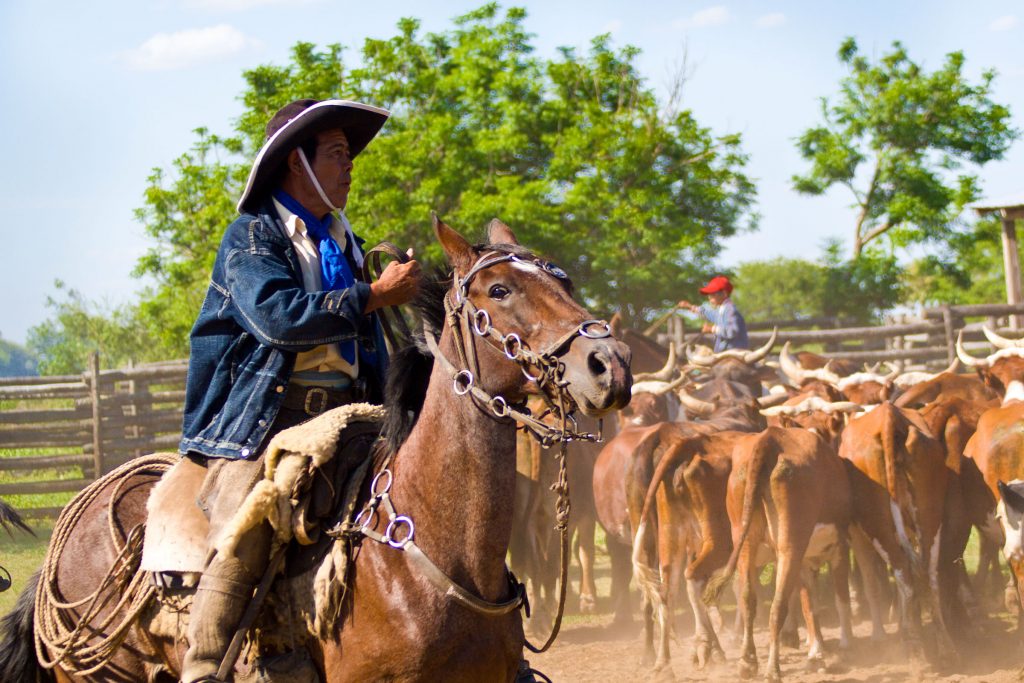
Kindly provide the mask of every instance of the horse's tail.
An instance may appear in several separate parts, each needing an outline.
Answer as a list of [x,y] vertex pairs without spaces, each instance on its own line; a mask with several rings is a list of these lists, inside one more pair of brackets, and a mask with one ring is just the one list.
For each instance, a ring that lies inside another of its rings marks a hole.
[[13,536],[13,529],[17,528],[33,536],[36,536],[33,531],[22,519],[12,507],[0,498],[0,527]]
[[35,595],[40,575],[37,571],[29,580],[27,585],[19,597],[13,610],[0,620],[0,681],[26,683],[42,683],[56,680],[51,673],[39,665],[35,652],[34,615]]

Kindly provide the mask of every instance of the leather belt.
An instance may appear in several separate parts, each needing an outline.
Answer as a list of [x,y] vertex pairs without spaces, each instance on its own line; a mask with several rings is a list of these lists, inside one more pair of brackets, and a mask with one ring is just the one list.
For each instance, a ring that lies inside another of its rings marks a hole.
[[334,408],[363,400],[365,392],[355,385],[343,390],[313,386],[288,385],[282,403],[283,408],[305,412],[308,416],[315,416]]

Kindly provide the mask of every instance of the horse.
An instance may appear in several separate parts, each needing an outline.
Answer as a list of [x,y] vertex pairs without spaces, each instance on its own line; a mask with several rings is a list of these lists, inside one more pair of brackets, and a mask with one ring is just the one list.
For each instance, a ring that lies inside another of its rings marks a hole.
[[[454,271],[451,285],[434,305],[423,309],[425,350],[418,344],[395,354],[389,374],[383,442],[373,464],[378,474],[362,487],[364,501],[388,494],[397,522],[361,516],[364,535],[350,573],[342,612],[324,636],[309,634],[304,645],[321,681],[511,681],[517,676],[523,652],[522,591],[504,564],[513,522],[516,424],[541,425],[520,408],[528,394],[543,394],[568,415],[574,409],[598,418],[625,405],[630,397],[629,349],[611,337],[607,324],[595,320],[572,298],[572,283],[561,269],[519,245],[511,229],[496,219],[488,227],[488,244],[472,245],[435,216],[433,229]],[[51,673],[29,658],[33,630],[31,602],[25,595],[8,620],[2,651],[14,652],[0,668],[0,680],[107,681],[175,680],[185,644],[131,627],[113,657],[93,674],[78,675],[58,662]],[[145,498],[156,477],[142,471],[90,501],[67,544],[75,553],[57,558],[59,591],[68,602],[90,593],[116,557],[108,527],[132,530],[145,523]],[[571,438],[566,432],[541,432],[551,442]],[[88,625],[103,637],[106,620]],[[44,643],[40,654],[53,658]]]

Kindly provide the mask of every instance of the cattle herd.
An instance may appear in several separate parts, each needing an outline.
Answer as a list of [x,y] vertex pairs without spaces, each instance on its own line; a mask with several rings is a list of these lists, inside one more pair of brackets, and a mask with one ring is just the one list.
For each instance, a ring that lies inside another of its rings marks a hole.
[[[848,647],[852,637],[851,587],[870,619],[873,639],[880,639],[891,608],[909,656],[953,667],[966,637],[985,616],[988,596],[1001,584],[1000,553],[1011,568],[1006,604],[1021,605],[1020,581],[1024,579],[1024,340],[1008,339],[984,328],[996,351],[985,358],[972,357],[957,340],[957,360],[941,373],[881,371],[782,347],[777,361],[770,355],[776,336],[758,350],[716,352],[687,347],[684,359],[637,334],[619,333],[634,351],[633,400],[601,444],[573,444],[567,457],[573,505],[570,522],[578,537],[581,611],[595,609],[593,566],[595,522],[604,528],[611,565],[612,602],[617,620],[631,621],[630,581],[640,590],[645,660],[658,671],[670,666],[673,613],[685,600],[695,618],[692,660],[697,668],[726,657],[712,617],[724,587],[734,588],[740,634],[739,674],[747,678],[760,668],[752,636],[761,575],[771,576],[767,661],[761,664],[769,681],[781,679],[779,649],[790,611],[804,619],[809,665],[825,667],[819,615],[820,600],[834,598],[839,625],[839,649]],[[556,466],[536,445],[520,441],[516,533],[509,551],[513,570],[530,585],[534,611],[541,623],[554,609],[558,560],[551,496],[544,494]],[[978,532],[978,569],[971,577],[962,558],[973,527]],[[960,363],[973,372],[958,374]]]

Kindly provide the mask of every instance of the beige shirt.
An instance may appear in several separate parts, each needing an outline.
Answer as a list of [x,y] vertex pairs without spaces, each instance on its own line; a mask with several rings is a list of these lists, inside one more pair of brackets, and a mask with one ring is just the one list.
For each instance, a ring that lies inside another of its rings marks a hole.
[[[294,245],[301,269],[304,287],[308,291],[322,291],[322,285],[319,249],[308,235],[304,221],[275,199],[274,204],[289,237]],[[299,371],[332,372],[342,372],[353,378],[357,378],[359,361],[357,353],[354,364],[350,364],[341,356],[338,344],[326,344],[308,351],[298,353],[294,370]],[[353,253],[357,262],[361,260],[362,255],[357,244],[351,236],[351,228],[342,213],[340,218],[334,215],[329,231],[343,252],[349,239],[353,239]]]

